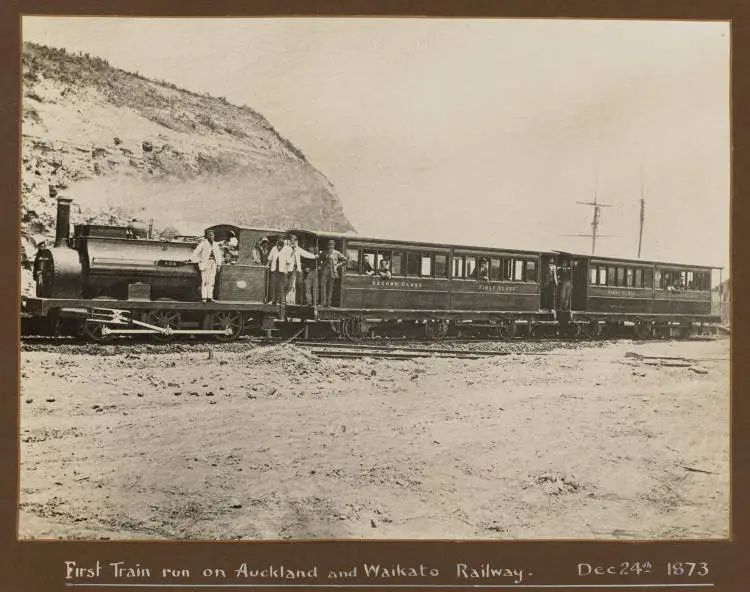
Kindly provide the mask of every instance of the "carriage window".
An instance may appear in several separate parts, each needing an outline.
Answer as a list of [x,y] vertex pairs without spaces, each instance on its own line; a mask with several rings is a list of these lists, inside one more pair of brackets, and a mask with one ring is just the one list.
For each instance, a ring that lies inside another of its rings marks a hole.
[[662,288],[663,286],[663,281],[664,281],[660,270],[654,270],[654,287],[657,288]]
[[524,276],[524,261],[520,260],[515,260],[514,275],[513,279],[517,281],[521,281],[525,279]]
[[425,254],[421,256],[420,275],[424,277],[428,277],[432,275],[432,255]]
[[407,276],[418,276],[420,269],[420,254],[415,252],[407,252],[406,256],[407,266]]
[[648,288],[653,288],[653,271],[650,269],[643,269],[643,287]]
[[463,278],[463,258],[459,256],[454,256],[452,260],[452,278]]
[[625,284],[625,269],[621,267],[617,267],[616,269],[617,277],[616,285],[619,286],[624,286]]
[[615,286],[616,284],[616,269],[613,267],[607,267],[607,285],[611,286]]
[[465,261],[466,262],[465,277],[468,279],[476,279],[476,256],[466,256]]
[[393,252],[391,262],[391,269],[392,275],[397,276],[402,275],[402,256],[401,252]]
[[635,270],[635,287],[639,288],[643,287],[643,270],[639,268],[638,268],[636,269]]
[[361,273],[367,275],[373,275],[375,271],[375,259],[376,255],[375,252],[363,251],[362,264],[362,269]]
[[629,287],[633,287],[634,285],[634,270],[631,268],[626,268],[626,286]]
[[491,258],[490,263],[490,281],[500,281],[502,278],[501,272],[502,270],[502,260],[499,258]]
[[447,255],[441,254],[437,254],[435,257],[435,277],[443,278],[447,277]]
[[346,252],[347,259],[346,268],[347,271],[358,272],[360,263],[359,260],[359,250],[357,249],[348,248]]
[[537,282],[537,272],[536,261],[527,261],[526,266],[526,281],[532,281]]
[[607,283],[607,271],[606,267],[599,267],[598,270],[598,284],[601,285],[606,285]]
[[596,284],[597,280],[597,270],[595,267],[591,267],[590,270],[589,280],[589,284]]
[[687,272],[686,283],[686,288],[690,290],[692,290],[696,289],[694,278],[694,272],[690,271]]

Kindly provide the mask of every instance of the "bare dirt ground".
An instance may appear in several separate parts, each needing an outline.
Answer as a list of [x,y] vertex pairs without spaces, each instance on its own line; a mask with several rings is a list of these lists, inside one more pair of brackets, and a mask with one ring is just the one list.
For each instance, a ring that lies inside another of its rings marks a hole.
[[[729,513],[729,340],[713,341],[613,342],[567,346],[533,346],[522,353],[484,359],[320,360],[294,346],[217,348],[212,360],[203,345],[152,354],[141,347],[22,352],[20,538],[235,539],[386,538],[563,538],[630,539],[727,537]],[[656,360],[645,356],[667,356],[686,360]]]

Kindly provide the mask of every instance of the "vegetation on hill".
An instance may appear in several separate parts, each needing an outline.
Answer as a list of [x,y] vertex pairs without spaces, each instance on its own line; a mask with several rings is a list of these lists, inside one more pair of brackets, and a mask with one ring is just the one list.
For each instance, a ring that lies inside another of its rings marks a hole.
[[155,81],[112,67],[105,59],[25,42],[23,50],[22,204],[23,259],[30,259],[29,251],[40,240],[54,234],[55,196],[62,195],[75,199],[72,221],[120,222],[134,218],[153,219],[156,227],[175,226],[183,232],[194,232],[210,222],[232,222],[242,225],[280,228],[298,226],[340,231],[352,231],[331,182],[312,166],[300,149],[278,133],[266,118],[248,106],[234,106],[225,99],[192,92],[163,81]]

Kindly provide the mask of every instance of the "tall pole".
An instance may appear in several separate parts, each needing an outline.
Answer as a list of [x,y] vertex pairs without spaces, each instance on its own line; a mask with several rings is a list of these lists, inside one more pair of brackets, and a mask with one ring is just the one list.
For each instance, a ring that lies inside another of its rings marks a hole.
[[644,223],[645,219],[645,202],[644,198],[640,198],[640,222],[639,235],[638,254],[638,258],[641,258],[642,240]]
[[641,256],[642,242],[643,230],[645,219],[645,211],[644,188],[644,183],[643,168],[641,168],[641,179],[640,216],[639,235],[638,254],[638,258],[642,257]]
[[[595,254],[596,240],[598,234],[598,230],[600,222],[601,208],[604,207],[612,207],[608,204],[602,204],[597,201],[597,192],[595,191],[593,202],[576,202],[580,204],[593,206],[593,218],[591,224],[592,232],[591,236],[592,240],[592,255]],[[585,234],[580,236],[586,236]]]

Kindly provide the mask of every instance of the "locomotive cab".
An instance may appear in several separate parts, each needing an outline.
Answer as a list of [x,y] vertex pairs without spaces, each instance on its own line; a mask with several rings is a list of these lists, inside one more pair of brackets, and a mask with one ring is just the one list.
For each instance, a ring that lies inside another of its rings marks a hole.
[[227,246],[225,260],[218,271],[216,281],[215,296],[218,301],[238,301],[261,302],[266,298],[268,279],[266,264],[270,244],[281,231],[275,230],[240,227],[224,224],[212,226],[206,229],[214,232],[215,240]]

